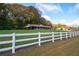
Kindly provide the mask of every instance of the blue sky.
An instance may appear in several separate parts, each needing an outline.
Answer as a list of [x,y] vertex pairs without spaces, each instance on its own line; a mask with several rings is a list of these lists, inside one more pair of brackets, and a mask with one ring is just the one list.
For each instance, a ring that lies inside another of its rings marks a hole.
[[77,3],[22,3],[22,5],[29,6],[33,6],[39,9],[42,13],[42,17],[46,18],[48,20],[52,22],[50,23],[57,24],[59,23],[68,25],[73,26],[74,25],[75,26],[79,26],[79,4]]

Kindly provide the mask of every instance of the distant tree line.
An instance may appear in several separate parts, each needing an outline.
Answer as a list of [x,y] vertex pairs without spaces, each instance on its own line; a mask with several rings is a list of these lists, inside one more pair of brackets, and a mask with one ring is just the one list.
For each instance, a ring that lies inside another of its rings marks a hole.
[[24,29],[27,24],[39,24],[40,26],[40,24],[48,26],[51,26],[52,25],[51,22],[46,20],[45,18],[41,17],[41,13],[38,9],[33,6],[24,6],[20,4],[8,4],[0,3],[0,29]]

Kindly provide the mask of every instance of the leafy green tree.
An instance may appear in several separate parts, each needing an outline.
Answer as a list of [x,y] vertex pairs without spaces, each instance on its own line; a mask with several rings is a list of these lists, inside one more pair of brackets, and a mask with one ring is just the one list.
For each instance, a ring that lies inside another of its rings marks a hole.
[[5,3],[1,4],[0,2],[0,29],[17,29],[15,28],[19,29],[23,29],[27,24],[36,24],[49,25],[50,22],[45,19],[46,18],[41,17],[41,15],[40,11],[36,8],[32,6],[24,6],[20,4],[3,4]]
[[7,18],[7,10],[9,9],[6,8],[6,4],[2,3],[0,3],[0,29],[11,29],[12,27],[12,22],[11,24],[12,21]]

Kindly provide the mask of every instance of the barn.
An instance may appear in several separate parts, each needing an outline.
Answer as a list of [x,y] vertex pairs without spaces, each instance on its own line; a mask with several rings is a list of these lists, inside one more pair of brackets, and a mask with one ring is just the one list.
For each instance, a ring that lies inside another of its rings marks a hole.
[[32,29],[52,29],[50,28],[52,27],[43,25],[31,24],[27,24],[29,25],[25,26],[25,28]]

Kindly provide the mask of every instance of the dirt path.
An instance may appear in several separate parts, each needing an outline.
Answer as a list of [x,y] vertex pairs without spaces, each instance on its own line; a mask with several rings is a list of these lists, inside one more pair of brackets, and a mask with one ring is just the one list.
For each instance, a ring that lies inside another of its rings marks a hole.
[[[51,42],[43,44],[42,45],[40,48],[38,45],[33,46],[20,49],[19,48],[16,52],[16,54],[13,54],[16,56],[79,56],[79,37],[77,37],[75,38],[63,40],[60,40],[53,43]],[[10,52],[6,52],[1,54],[2,55],[14,55],[11,53],[11,50]]]

